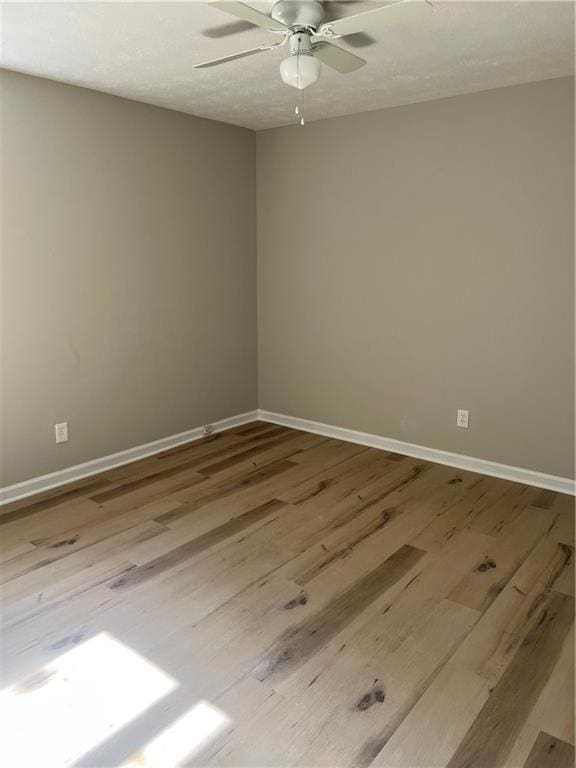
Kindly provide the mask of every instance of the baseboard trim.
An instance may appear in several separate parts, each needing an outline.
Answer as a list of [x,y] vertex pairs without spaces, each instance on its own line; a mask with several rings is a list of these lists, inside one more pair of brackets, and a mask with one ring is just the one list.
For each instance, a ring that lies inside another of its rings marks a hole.
[[[202,437],[201,426],[178,434],[167,437],[61,470],[12,485],[0,489],[0,506],[42,492],[112,469],[161,452],[185,443],[194,441]],[[255,410],[224,419],[214,423],[214,432],[220,432],[258,419],[258,411]]]
[[576,482],[570,479],[531,470],[431,448],[380,436],[263,410],[258,410],[258,416],[260,420],[329,437],[401,454],[461,469],[572,495],[576,495]]
[[[393,439],[264,410],[255,410],[214,422],[214,432],[220,432],[255,420],[259,420],[354,443],[402,454],[457,468],[572,495],[576,495],[576,482],[570,479],[414,444]],[[12,485],[0,489],[0,506],[136,461],[188,442],[193,442],[201,437],[201,426],[193,429],[61,470]]]

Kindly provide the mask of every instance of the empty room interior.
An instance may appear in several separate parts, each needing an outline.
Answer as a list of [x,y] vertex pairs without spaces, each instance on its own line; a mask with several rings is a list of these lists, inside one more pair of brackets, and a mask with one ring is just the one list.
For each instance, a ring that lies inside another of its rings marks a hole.
[[570,1],[287,0],[253,2],[0,2],[1,253],[0,536],[1,629],[0,762],[13,768],[574,768],[575,284],[574,2]]

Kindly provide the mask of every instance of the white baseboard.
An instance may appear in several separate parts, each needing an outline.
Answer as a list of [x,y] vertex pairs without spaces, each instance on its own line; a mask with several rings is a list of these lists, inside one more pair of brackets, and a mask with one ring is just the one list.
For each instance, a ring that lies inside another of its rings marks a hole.
[[[422,446],[384,437],[263,410],[255,410],[213,423],[215,433],[256,420],[268,422],[325,436],[397,453],[483,474],[569,494],[576,495],[576,482],[570,479]],[[115,468],[201,438],[201,427],[190,430],[113,454],[9,486],[0,489],[0,506],[72,482]]]
[[506,465],[486,460],[422,446],[384,437],[263,410],[258,410],[258,416],[260,420],[329,437],[401,454],[461,469],[572,495],[576,495],[576,482],[570,479],[513,466]]
[[[196,440],[202,437],[201,426],[175,435],[170,436],[97,459],[93,460],[9,486],[0,489],[0,506],[89,476],[150,456],[179,445]],[[214,432],[220,432],[258,419],[258,411],[255,410],[224,419],[213,424]]]

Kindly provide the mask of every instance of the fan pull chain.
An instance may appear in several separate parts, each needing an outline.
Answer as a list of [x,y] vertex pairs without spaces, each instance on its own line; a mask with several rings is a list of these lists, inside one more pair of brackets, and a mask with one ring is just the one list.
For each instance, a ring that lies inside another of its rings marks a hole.
[[297,104],[295,108],[295,114],[300,117],[299,122],[301,126],[305,126],[304,113],[304,89],[300,89],[300,64],[301,60],[300,45],[300,38],[298,38],[297,65]]
[[297,81],[296,82],[298,87],[297,92],[298,93],[296,105],[294,108],[294,114],[299,115],[300,119],[299,121],[300,125],[304,125],[304,89],[300,87],[300,41],[298,41],[298,68],[296,72]]
[[299,91],[298,96],[298,100],[300,103],[296,105],[294,111],[295,115],[300,117],[299,123],[301,126],[305,126],[304,111],[304,96],[303,91]]

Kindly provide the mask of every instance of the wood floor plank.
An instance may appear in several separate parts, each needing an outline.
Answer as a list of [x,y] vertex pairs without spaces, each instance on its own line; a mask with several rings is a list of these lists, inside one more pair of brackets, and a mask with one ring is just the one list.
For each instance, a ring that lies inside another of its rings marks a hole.
[[556,581],[554,588],[557,591],[575,597],[575,548],[566,544],[560,546],[561,551],[564,553],[564,565],[563,570]]
[[573,546],[575,540],[576,512],[573,508],[565,507],[558,509],[556,522],[550,532],[550,537],[561,543]]
[[[325,528],[312,533],[305,523],[302,534],[287,535],[285,540],[293,541],[297,549],[304,549],[301,555],[288,565],[286,575],[301,585],[329,586],[333,582],[348,582],[358,579],[377,566],[400,546],[411,541],[424,526],[429,518],[430,506],[434,505],[435,493],[430,493],[430,505],[419,503],[410,494],[426,493],[426,473],[416,477],[409,483],[402,483],[403,488],[394,487],[399,484],[390,473],[382,479],[389,492],[383,492],[377,481],[372,487],[375,492],[373,499],[367,487],[359,499],[353,495],[342,501],[342,505],[336,505],[321,518]],[[307,549],[302,546],[305,538],[309,545],[319,541],[319,546]],[[419,492],[415,486],[421,483]],[[358,515],[357,508],[364,510]]]
[[[573,554],[568,546],[546,541],[541,544],[532,561],[528,562],[525,574],[521,569],[513,578],[511,588],[502,598],[501,606],[505,611],[508,606],[514,606],[504,629],[497,640],[498,616],[497,612],[488,617],[488,622],[492,631],[492,642],[487,642],[480,626],[477,640],[483,641],[484,653],[483,663],[478,666],[479,673],[493,682],[497,682],[508,665],[527,634],[538,621],[551,600],[553,592],[563,581],[565,575],[570,573],[570,563],[573,563]],[[539,571],[532,570],[534,564]]]
[[124,576],[109,585],[111,589],[126,589],[153,579],[161,572],[175,567],[182,562],[187,562],[192,558],[200,553],[209,549],[252,526],[264,520],[287,505],[283,502],[272,500],[232,519],[223,525],[211,530],[204,534],[147,563],[132,570]]
[[[336,655],[337,659],[354,652],[357,660],[350,672],[346,691],[339,690],[345,676],[337,670],[331,670],[332,665],[318,668],[312,688],[316,693],[333,699],[336,704],[328,716],[322,714],[321,697],[317,704],[319,712],[316,718],[321,724],[318,736],[304,754],[302,764],[330,766],[341,760],[344,765],[369,765],[412,709],[451,655],[454,649],[473,626],[477,618],[476,612],[448,601],[440,601],[428,615],[427,622],[410,634],[391,652],[383,652],[375,645],[370,655],[363,650],[360,654],[348,642],[344,651]],[[367,663],[372,675],[363,674],[364,689],[354,684],[353,669],[364,672],[360,659]],[[305,689],[296,692],[297,700],[305,697]],[[334,683],[328,689],[325,679],[331,676]],[[280,692],[286,696],[286,688],[282,687]]]
[[524,764],[524,768],[574,768],[575,762],[575,751],[574,746],[558,739],[544,732],[540,732],[527,760]]
[[[303,503],[309,499],[326,492],[350,472],[365,465],[366,461],[371,461],[372,457],[367,450],[343,454],[339,447],[335,448],[329,440],[321,446],[321,452],[316,452],[314,461],[300,462],[297,469],[291,473],[292,477],[278,492],[278,498],[295,505]],[[388,463],[384,456],[383,462]]]
[[[256,474],[256,470],[240,473],[239,478],[245,477],[257,479],[237,487],[236,482],[228,479],[212,478],[194,493],[190,491],[185,492],[185,499],[182,503],[182,514],[166,517],[159,521],[178,531],[185,538],[192,538],[205,532],[209,529],[225,522],[238,514],[275,498],[291,503],[286,497],[285,489],[321,477],[335,470],[348,477],[357,467],[365,467],[367,460],[360,458],[345,459],[337,468],[331,464],[337,459],[324,456],[321,460],[313,463],[285,465],[280,462],[273,462],[274,471]],[[177,492],[171,495],[180,500],[184,494]]]
[[[279,634],[295,620],[295,614],[303,615],[312,611],[307,605],[299,605],[292,611],[284,607],[297,592],[292,585],[273,575],[251,582],[246,578],[233,595],[229,595],[215,603],[213,593],[221,588],[217,583],[211,592],[209,583],[205,593],[206,600],[212,601],[212,610],[205,611],[203,618],[196,615],[203,598],[193,602],[194,594],[177,598],[159,612],[160,618],[168,620],[179,612],[181,620],[177,630],[168,625],[163,632],[159,630],[147,634],[145,647],[138,624],[140,618],[136,609],[126,618],[117,611],[117,620],[113,624],[114,632],[132,645],[136,637],[136,646],[157,664],[176,676],[184,684],[191,683],[212,700],[247,676],[257,660],[258,650],[269,646]],[[249,566],[238,567],[237,576],[248,576]],[[251,573],[257,572],[259,563],[255,563]],[[148,646],[151,637],[156,641]],[[260,564],[265,560],[260,556]]]
[[36,547],[33,543],[17,539],[9,542],[3,542],[0,546],[0,565],[28,553],[36,551]]
[[399,549],[376,569],[351,586],[315,615],[289,629],[265,655],[255,668],[253,675],[261,682],[287,672],[303,662],[325,643],[337,634],[353,618],[360,614],[375,598],[386,590],[421,559],[425,552],[406,545]]
[[[262,455],[271,454],[272,459],[285,458],[304,450],[308,443],[319,444],[323,439],[301,434],[283,434],[281,435],[273,435],[271,439],[256,441],[256,445],[248,446],[236,451],[228,457],[202,464],[198,469],[203,475],[212,476],[217,474]],[[258,462],[253,462],[251,466],[258,466]],[[280,452],[272,450],[276,448],[281,448]]]
[[75,597],[124,573],[134,566],[120,557],[109,557],[104,562],[89,566],[71,576],[59,580],[56,584],[47,586],[36,594],[31,594],[20,597],[5,605],[3,609],[3,626],[8,627],[48,611],[52,607],[60,603],[67,602]]
[[477,479],[474,475],[472,481],[457,485],[452,496],[448,498],[448,503],[435,509],[428,524],[414,540],[412,544],[431,552],[441,550],[454,535],[464,528],[469,528],[481,532],[478,527],[472,524],[476,517],[483,512],[485,508],[493,505],[495,500],[500,498],[506,486],[505,481],[497,481],[487,478]]
[[[129,464],[125,464],[107,471],[100,476],[108,480],[110,489],[122,486],[134,480],[143,479],[155,474],[160,470],[187,464],[192,456],[196,456],[197,448],[193,453],[191,448],[187,448],[188,452],[177,452],[161,459],[161,454],[150,456]],[[210,451],[226,450],[220,443],[218,446],[207,447],[198,455],[203,456],[209,455]],[[228,442],[228,450],[236,443]],[[198,458],[198,462],[205,459]]]
[[574,624],[564,642],[560,656],[541,693],[525,721],[507,758],[507,762],[512,765],[522,765],[526,761],[539,732],[544,731],[564,742],[575,745],[574,703],[576,699],[575,694],[575,682],[573,673],[575,640]]
[[537,623],[550,598],[555,581],[562,570],[565,557],[558,543],[546,537],[538,544],[479,620],[474,629],[454,654],[453,663],[485,678],[493,684],[498,682],[515,652],[533,625]]
[[346,564],[348,559],[357,559],[357,551],[364,549],[368,539],[372,545],[376,539],[382,541],[382,535],[389,542],[394,542],[399,528],[403,528],[410,515],[398,500],[409,496],[412,486],[421,483],[426,473],[420,471],[418,465],[408,462],[400,464],[386,461],[382,464],[374,462],[374,458],[369,455],[363,457],[362,464],[348,473],[346,479],[332,484],[313,496],[298,504],[291,521],[280,520],[274,527],[275,533],[286,545],[302,553],[302,557],[295,561],[291,578],[303,583],[330,571]]
[[[271,429],[277,429],[276,425],[267,422],[255,421],[247,424],[232,428],[229,432],[244,437],[269,431]],[[281,427],[284,430],[289,428]]]
[[295,465],[292,461],[282,460],[246,474],[238,479],[231,480],[212,487],[208,487],[205,491],[200,490],[194,501],[190,501],[173,511],[161,515],[157,520],[162,523],[171,523],[175,520],[184,517],[210,502],[228,497],[237,492],[264,482],[270,478],[288,471]]
[[[135,604],[138,611],[138,601],[150,597],[152,606],[179,603],[185,603],[185,609],[181,613],[180,620],[173,625],[163,627],[164,635],[181,631],[183,627],[196,624],[240,593],[248,591],[254,595],[260,594],[260,585],[272,575],[280,572],[284,563],[295,555],[268,537],[266,526],[260,526],[250,537],[241,532],[215,552],[208,551],[203,558],[194,558],[180,568],[160,572],[154,580],[135,587],[126,594],[130,596],[127,605]],[[175,653],[170,652],[167,657],[172,661]],[[185,654],[189,650],[186,643]]]
[[154,458],[163,463],[168,458],[184,454],[188,457],[205,455],[216,451],[220,451],[235,445],[240,445],[244,441],[231,430],[218,433],[168,449],[166,451],[156,454]]
[[[498,682],[516,649],[523,640],[530,626],[538,622],[547,606],[546,597],[565,563],[565,555],[556,542],[543,540],[530,556],[454,654],[448,667],[441,673],[411,712],[375,761],[376,765],[404,768],[427,768],[431,765],[445,766],[480,710],[494,685]],[[556,725],[560,720],[557,712],[552,715],[551,702],[559,702],[568,720],[573,716],[573,696],[559,696],[558,689],[554,688],[542,710],[550,712]],[[563,682],[571,680],[571,675],[565,671],[559,677]],[[514,758],[507,764],[512,768],[523,763]],[[574,645],[567,641],[563,653]],[[483,678],[478,672],[485,673],[488,669],[490,674]],[[526,614],[531,614],[531,623],[526,621]],[[436,591],[428,578],[427,583]],[[397,627],[402,631],[401,621]]]
[[[191,466],[192,462],[181,465],[181,464],[151,473],[141,478],[134,480],[130,480],[124,483],[98,493],[90,497],[95,503],[102,504],[119,498],[128,494],[132,495],[133,493],[157,484],[164,480],[176,480],[177,483],[186,480],[186,485],[189,486],[204,482],[204,477],[195,472],[195,466]],[[165,486],[166,489],[170,486]]]
[[116,597],[105,587],[97,585],[87,590],[83,590],[74,595],[69,593],[65,600],[50,602],[45,610],[30,613],[17,623],[9,625],[4,622],[1,647],[2,687],[13,685],[29,676],[33,676],[65,652],[80,644],[92,635],[89,628],[90,624],[103,614]]
[[361,445],[352,444],[341,441],[329,441],[328,448],[324,442],[317,447],[308,450],[299,455],[296,459],[297,463],[310,463],[315,464],[327,460],[331,463],[337,463],[370,450]]
[[76,498],[87,496],[108,486],[109,482],[103,478],[96,477],[81,485],[75,485],[70,488],[66,486],[49,492],[40,499],[33,497],[0,509],[0,525],[6,525],[17,520],[21,520],[42,511],[52,508]]
[[325,442],[325,438],[315,435],[308,435],[300,433],[287,436],[250,448],[250,453],[245,453],[211,465],[207,470],[202,466],[197,469],[211,479],[223,482],[236,479],[247,473],[253,472],[260,468],[264,468],[285,459],[296,464],[297,457],[312,447],[317,447]]
[[[0,565],[0,581],[3,583],[44,567],[99,542],[131,529],[167,511],[173,510],[179,506],[179,502],[168,498],[146,504],[127,513],[115,515],[99,515],[95,521],[84,525],[78,525],[60,532],[54,536],[45,536],[34,540],[27,550],[17,557]],[[132,536],[135,544],[138,538],[136,530]]]
[[[371,619],[367,625],[360,628],[356,634],[349,639],[349,643],[362,652],[373,655],[376,648],[380,653],[393,651],[403,643],[406,637],[425,630],[426,625],[439,602],[449,594],[453,586],[478,558],[486,543],[486,537],[475,532],[464,530],[447,544],[440,553],[429,554],[422,560],[416,576],[404,590],[392,600],[387,600],[383,611]],[[477,620],[479,614],[474,611]],[[450,568],[445,567],[449,561]]]
[[91,525],[107,516],[107,511],[102,509],[87,497],[77,497],[66,501],[50,510],[49,514],[44,511],[37,512],[28,518],[17,520],[3,527],[1,537],[3,548],[10,547],[16,542],[24,540],[31,542],[47,537],[57,536],[75,526]]
[[97,506],[89,498],[76,492],[72,494],[63,494],[58,502],[51,502],[49,507],[33,504],[13,514],[2,516],[5,518],[2,527],[2,537],[3,545],[7,546],[16,540],[31,540],[42,536],[44,531],[51,533],[61,530],[61,521],[67,527],[73,524],[74,519],[82,520],[99,515]]
[[543,688],[558,658],[564,641],[574,621],[574,604],[570,597],[556,593],[538,623],[526,638],[448,764],[447,768],[499,768],[506,765],[506,758],[525,720]]
[[[484,505],[482,509],[475,514],[470,524],[473,529],[485,534],[495,536],[500,534],[515,521],[522,511],[534,501],[542,498],[542,491],[517,483],[510,483],[508,489],[503,493],[499,494],[498,498],[492,503]],[[542,509],[549,509],[551,504],[540,503],[532,505]]]
[[485,555],[450,595],[451,599],[478,610],[486,610],[506,585],[511,577],[541,538],[546,535],[556,517],[551,511],[528,507],[518,515],[504,533],[496,539],[493,545],[487,549]]
[[3,622],[10,622],[15,616],[22,617],[30,609],[34,610],[40,605],[43,610],[50,603],[52,595],[65,596],[67,589],[74,592],[77,579],[90,582],[94,574],[98,574],[101,567],[104,573],[108,563],[112,563],[111,573],[106,580],[98,575],[96,583],[112,579],[115,575],[128,569],[133,569],[134,565],[124,557],[123,550],[138,540],[144,540],[158,535],[165,529],[154,521],[147,521],[127,531],[123,531],[108,539],[71,554],[67,558],[60,559],[33,570],[13,580],[8,581],[2,588]]
[[372,764],[375,768],[445,768],[472,723],[490,696],[490,684],[483,678],[457,665],[447,665],[439,674],[375,758]]

